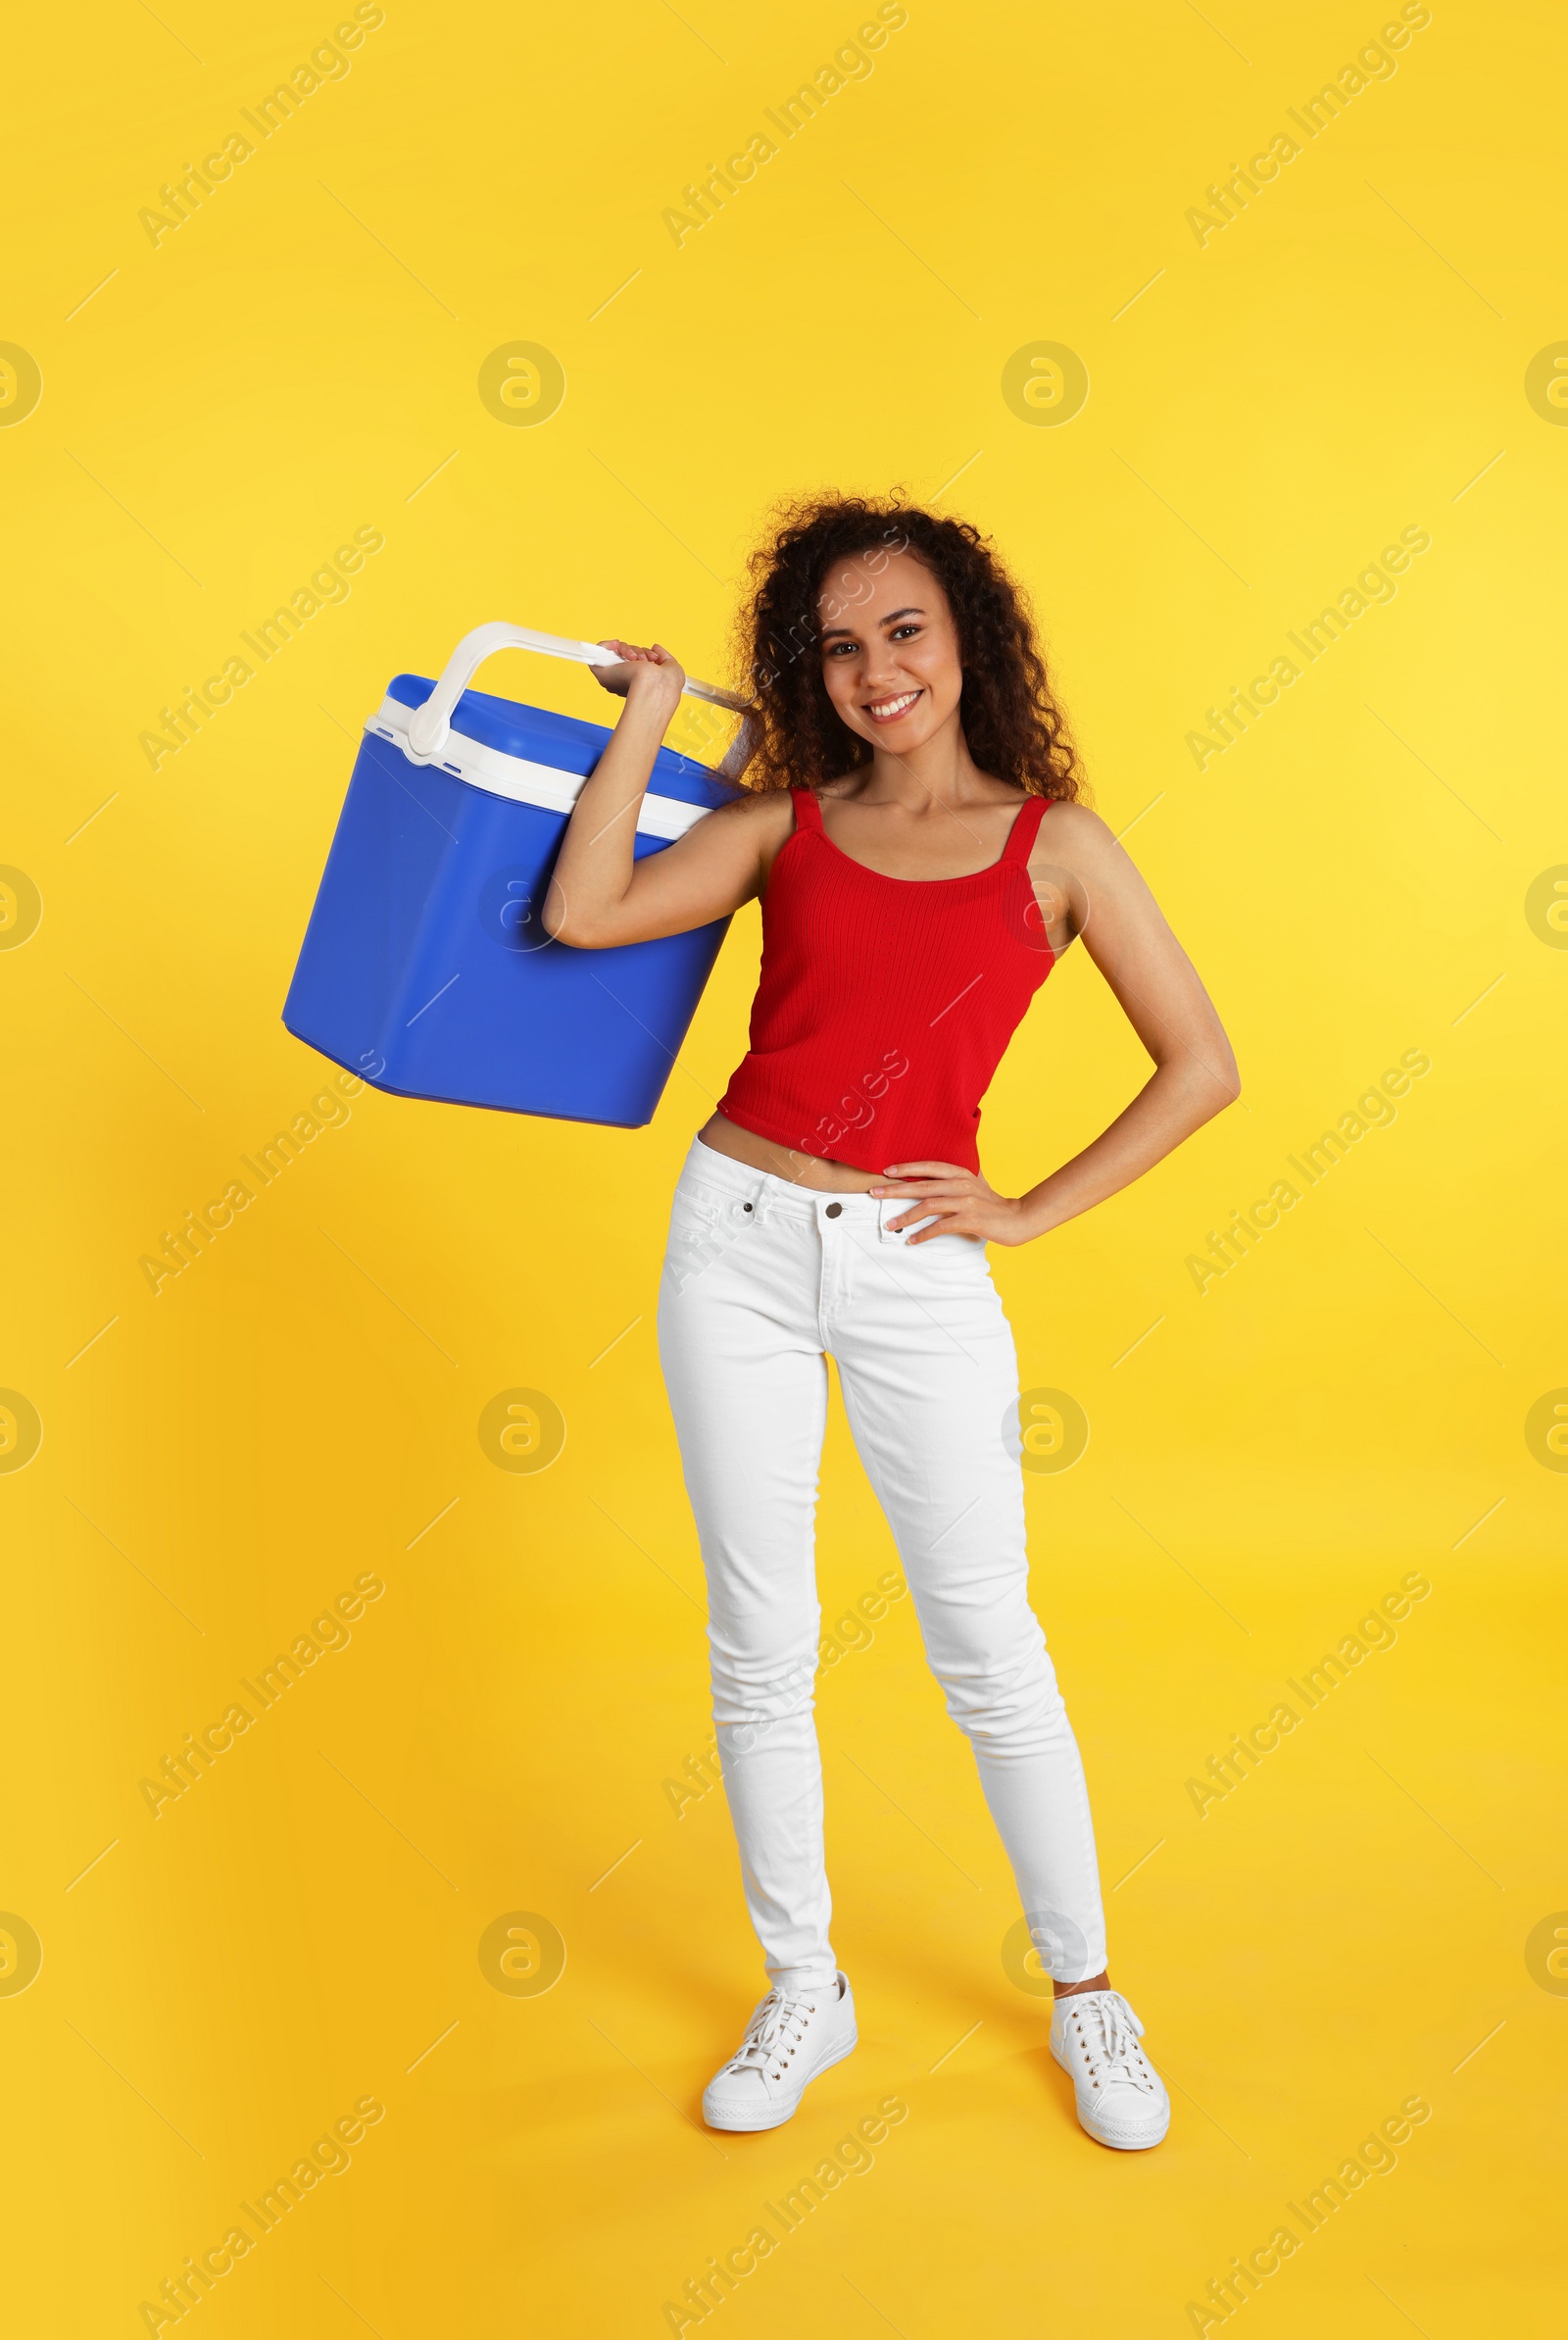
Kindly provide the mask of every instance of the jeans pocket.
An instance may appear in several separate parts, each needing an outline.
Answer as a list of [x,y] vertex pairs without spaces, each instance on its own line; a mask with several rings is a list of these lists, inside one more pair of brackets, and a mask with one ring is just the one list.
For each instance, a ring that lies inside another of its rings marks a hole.
[[904,1262],[903,1271],[916,1287],[932,1292],[958,1294],[989,1285],[990,1274],[986,1244],[961,1235],[937,1235],[919,1244],[898,1246]]
[[[923,1220],[916,1220],[905,1228],[890,1232],[888,1220],[918,1205],[885,1197],[879,1204],[878,1232],[882,1245],[923,1261],[964,1263],[975,1257],[983,1261],[986,1255],[986,1245],[963,1235],[925,1233],[934,1223],[942,1223],[936,1214]],[[926,1234],[926,1240],[911,1245],[910,1238],[917,1234]]]
[[737,1237],[743,1224],[740,1202],[729,1195],[684,1182],[676,1188],[672,1204],[663,1270],[681,1288],[714,1265]]
[[906,1199],[883,1197],[877,1202],[877,1233],[880,1244],[901,1250],[908,1249],[908,1238],[930,1223],[929,1219],[923,1221],[915,1219],[906,1227],[895,1229],[889,1223],[906,1211],[918,1208]]

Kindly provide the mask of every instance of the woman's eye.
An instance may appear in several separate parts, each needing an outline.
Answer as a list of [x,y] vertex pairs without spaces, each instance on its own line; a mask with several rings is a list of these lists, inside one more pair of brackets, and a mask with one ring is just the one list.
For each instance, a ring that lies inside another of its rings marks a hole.
[[889,638],[895,640],[908,638],[918,633],[920,629],[916,623],[907,622],[894,628]]

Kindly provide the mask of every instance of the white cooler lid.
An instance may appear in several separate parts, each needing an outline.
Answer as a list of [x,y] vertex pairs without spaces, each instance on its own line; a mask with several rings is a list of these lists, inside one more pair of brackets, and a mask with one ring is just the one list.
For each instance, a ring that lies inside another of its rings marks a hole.
[[[487,746],[451,728],[439,756],[428,763],[410,754],[409,725],[412,710],[388,693],[379,710],[365,725],[366,731],[398,747],[416,769],[435,769],[493,795],[569,817],[588,776],[576,774]],[[641,802],[636,832],[669,841],[677,839],[704,818],[710,808],[649,792]]]

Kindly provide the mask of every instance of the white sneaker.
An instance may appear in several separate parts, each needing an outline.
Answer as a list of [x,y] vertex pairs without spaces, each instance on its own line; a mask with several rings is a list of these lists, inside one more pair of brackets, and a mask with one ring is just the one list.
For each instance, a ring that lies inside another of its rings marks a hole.
[[1078,2119],[1088,2134],[1102,2144],[1121,2150],[1143,2150],[1158,2145],[1168,2130],[1170,2116],[1169,2094],[1138,2044],[1145,2028],[1122,1994],[1110,1989],[1065,1995],[1054,2003],[1050,2052],[1074,2080]]
[[735,2131],[762,2131],[784,2124],[796,2111],[807,2084],[850,2054],[858,2043],[854,1997],[847,1977],[841,1970],[824,1990],[803,1998],[770,1991],[754,2012],[740,2050],[711,2079],[703,2097],[704,2119],[712,2128]]

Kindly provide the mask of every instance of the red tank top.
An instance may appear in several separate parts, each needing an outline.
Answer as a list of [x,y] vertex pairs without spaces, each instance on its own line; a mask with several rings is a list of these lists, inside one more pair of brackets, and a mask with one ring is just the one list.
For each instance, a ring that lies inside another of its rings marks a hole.
[[949,879],[903,880],[869,870],[830,842],[813,792],[794,790],[796,828],[775,859],[762,903],[763,957],[750,1025],[750,1047],[718,1107],[726,1119],[781,1145],[876,1173],[899,1162],[935,1159],[977,1170],[980,1105],[1011,1035],[1054,962],[1026,865],[1049,798],[1025,797],[1000,861],[977,872]]

